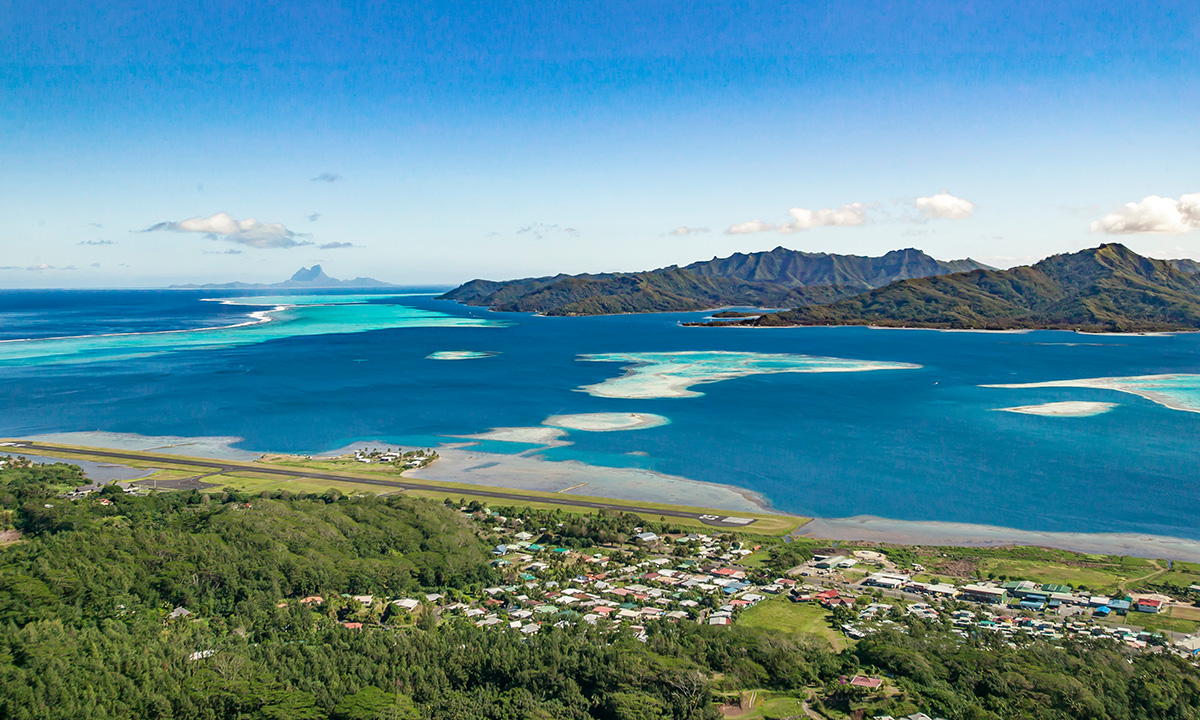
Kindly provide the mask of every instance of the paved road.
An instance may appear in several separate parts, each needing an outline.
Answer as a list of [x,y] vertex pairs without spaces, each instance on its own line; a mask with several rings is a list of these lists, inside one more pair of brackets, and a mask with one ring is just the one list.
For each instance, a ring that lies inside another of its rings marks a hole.
[[[136,451],[93,449],[81,450],[52,444],[29,441],[11,441],[0,447],[0,452],[7,448],[63,455],[80,454],[114,460],[132,460],[144,462],[156,462],[201,469],[213,474],[244,472],[285,477],[327,480],[371,485],[403,490],[416,490],[456,492],[458,489],[447,489],[423,483],[362,477],[353,475],[247,463],[233,463],[220,460],[144,454]],[[551,502],[555,504],[599,510],[630,511],[660,516],[694,519],[710,526],[725,528],[744,528],[756,521],[732,516],[711,514],[584,500],[569,496],[545,497],[521,494],[517,491],[501,492],[474,486],[469,490],[461,490],[463,494],[500,499],[514,505],[524,502]]]

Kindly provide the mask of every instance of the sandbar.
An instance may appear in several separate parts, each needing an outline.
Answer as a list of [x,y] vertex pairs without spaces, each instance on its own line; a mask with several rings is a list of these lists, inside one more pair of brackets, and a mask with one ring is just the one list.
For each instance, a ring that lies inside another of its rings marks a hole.
[[1034,405],[1000,408],[999,411],[1050,417],[1089,417],[1105,413],[1118,406],[1116,403],[1079,401],[1063,401]]
[[985,385],[981,387],[1011,389],[1062,388],[1078,388],[1099,389],[1123,392],[1136,395],[1173,410],[1200,413],[1200,374],[1172,374],[1107,377],[1028,383]]
[[573,460],[553,461],[529,454],[512,455],[481,452],[466,444],[448,444],[436,448],[440,460],[424,468],[406,472],[404,476],[437,481],[465,483],[506,488],[579,495],[746,512],[773,512],[764,500],[751,491],[724,485],[697,481],[638,468],[614,468],[587,464]]
[[448,350],[446,351],[436,351],[426,356],[426,359],[446,361],[455,361],[487,358],[497,356],[497,352],[459,350],[455,351]]
[[471,435],[447,436],[473,440],[480,440],[533,445],[543,447],[558,447],[571,444],[564,439],[567,434],[566,430],[558,427],[537,426],[533,427],[506,427],[494,428],[486,432]]
[[550,416],[543,421],[543,425],[590,432],[606,432],[645,429],[669,424],[670,420],[662,415],[638,413],[591,413],[587,414],[561,415]]
[[859,372],[882,370],[919,369],[921,365],[893,362],[873,361],[788,354],[716,351],[683,351],[679,352],[615,353],[580,355],[579,360],[591,362],[613,362],[626,363],[624,375],[592,385],[584,386],[578,389],[598,397],[636,399],[700,397],[703,393],[692,390],[691,386],[763,374],[790,373]]

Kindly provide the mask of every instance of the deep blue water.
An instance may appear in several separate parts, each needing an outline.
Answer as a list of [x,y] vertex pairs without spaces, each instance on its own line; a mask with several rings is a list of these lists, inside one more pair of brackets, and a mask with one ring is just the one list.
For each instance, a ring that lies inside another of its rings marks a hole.
[[[732,484],[758,491],[782,510],[827,517],[867,514],[907,520],[943,520],[1055,531],[1144,532],[1200,539],[1200,414],[1169,409],[1131,394],[1080,388],[996,389],[979,385],[1200,371],[1200,336],[1106,337],[1059,332],[1000,334],[825,328],[711,330],[678,326],[699,313],[562,319],[491,313],[429,298],[404,298],[399,302],[426,310],[506,321],[503,327],[418,327],[280,339],[251,345],[183,351],[100,363],[0,366],[0,436],[94,430],[151,435],[242,436],[240,446],[253,451],[314,452],[339,448],[356,439],[411,440],[482,432],[494,427],[537,426],[549,415],[601,412],[645,412],[667,416],[671,424],[646,430],[602,433],[570,432],[572,446],[547,451],[545,457],[608,465],[636,465],[693,479]],[[11,292],[0,293],[0,338],[202,327],[242,320],[248,309],[200,301],[214,291]],[[697,386],[703,397],[636,400],[594,397],[576,389],[623,374],[619,364],[578,361],[580,354],[685,350],[791,353],[919,364],[920,370],[762,375]],[[994,411],[998,408],[1061,400],[1093,400],[1120,403],[1113,411],[1092,417],[1053,418]],[[433,361],[425,357],[439,350],[479,350],[500,354],[479,360]]]

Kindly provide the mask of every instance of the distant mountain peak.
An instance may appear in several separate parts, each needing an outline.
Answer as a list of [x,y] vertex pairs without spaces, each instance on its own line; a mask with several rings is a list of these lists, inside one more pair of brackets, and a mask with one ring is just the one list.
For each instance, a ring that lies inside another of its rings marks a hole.
[[288,280],[271,284],[237,282],[196,285],[173,285],[172,288],[251,289],[276,288],[376,288],[393,287],[393,284],[366,277],[357,277],[351,280],[341,280],[327,275],[320,264],[309,267],[303,267],[296,271]]
[[335,280],[326,275],[321,265],[316,264],[309,268],[301,268],[292,275],[291,281],[308,283],[323,280]]

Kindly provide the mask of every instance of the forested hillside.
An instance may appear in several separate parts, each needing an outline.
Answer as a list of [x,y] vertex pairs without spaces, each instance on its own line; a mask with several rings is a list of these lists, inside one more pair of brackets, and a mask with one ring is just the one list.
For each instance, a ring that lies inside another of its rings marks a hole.
[[799,307],[794,311],[768,315],[742,322],[751,326],[871,324],[889,326],[994,329],[1027,328],[1073,329],[1096,331],[1142,331],[1200,329],[1200,276],[1185,271],[1192,267],[1182,261],[1171,262],[1142,257],[1120,244],[1108,244],[1075,253],[1056,255],[1035,264],[1002,271],[984,270],[902,281],[826,305]]
[[470,305],[485,306],[497,311],[534,312],[550,315],[593,315],[627,313],[693,311],[727,306],[794,307],[828,303],[866,289],[879,287],[895,280],[969,270],[986,267],[971,260],[941,262],[915,249],[893,251],[879,257],[800,252],[780,247],[768,252],[741,254],[694,263],[682,268],[675,266],[637,273],[567,275],[506,281],[472,280],[441,297]]
[[805,252],[778,247],[771,251],[752,253],[736,253],[729,257],[691,263],[684,268],[701,276],[731,278],[754,282],[767,282],[792,287],[837,286],[860,291],[881,287],[895,281],[991,268],[970,259],[940,261],[917,249],[893,250],[879,257]]
[[[895,710],[925,708],[950,719],[1031,718],[1195,718],[1200,704],[1200,672],[1180,657],[1135,652],[1128,647],[1069,641],[1020,640],[1013,646],[991,634],[961,639],[948,624],[919,621],[863,640],[839,652],[814,637],[745,627],[648,620],[640,641],[629,628],[550,621],[535,635],[477,626],[462,618],[440,617],[425,603],[412,614],[342,595],[441,593],[453,598],[488,598],[480,589],[493,582],[516,582],[489,560],[489,515],[481,523],[455,507],[404,497],[273,496],[186,492],[132,496],[112,489],[74,501],[58,495],[79,470],[62,466],[0,469],[0,499],[7,523],[23,537],[0,549],[0,717],[15,720],[70,718],[201,718],[505,720],[711,720],[720,716],[717,699],[751,689],[809,695],[830,712],[855,695],[844,679],[858,672],[885,673],[896,688],[877,702]],[[627,534],[636,516],[582,518],[555,511],[526,512],[529,527],[569,546],[585,546]]]

